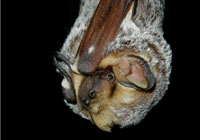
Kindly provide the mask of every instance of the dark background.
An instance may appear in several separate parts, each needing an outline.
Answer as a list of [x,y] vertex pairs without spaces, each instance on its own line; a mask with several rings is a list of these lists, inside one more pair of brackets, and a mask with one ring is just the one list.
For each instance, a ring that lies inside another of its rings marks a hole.
[[[193,137],[196,132],[193,131],[198,124],[194,119],[199,111],[194,109],[195,105],[193,105],[195,96],[200,91],[193,91],[191,87],[195,80],[189,80],[191,76],[196,79],[198,75],[193,71],[192,63],[188,58],[199,57],[194,55],[195,51],[189,51],[196,45],[188,39],[194,40],[195,36],[188,31],[198,32],[187,25],[192,24],[196,21],[189,12],[188,8],[194,9],[189,2],[179,1],[166,0],[166,4],[164,24],[164,36],[171,46],[173,53],[172,71],[169,89],[164,97],[149,113],[142,122],[135,126],[119,130],[118,126],[114,128],[112,133],[107,133],[103,132],[86,120],[75,114],[67,107],[63,101],[63,97],[61,93],[61,83],[62,77],[56,73],[53,63],[53,57],[56,51],[61,48],[78,14],[79,4],[79,0],[52,1],[42,0],[44,1],[28,0],[29,1],[4,0],[2,3],[2,14],[3,18],[2,23],[2,44],[3,48],[2,57],[3,63],[2,72],[3,77],[2,111],[2,121],[3,137],[9,140],[14,139],[53,139],[62,140],[80,136],[85,139],[91,138],[94,139],[104,137],[117,136],[123,138],[130,136],[134,139],[145,138],[171,138],[185,136]],[[193,133],[188,133],[192,130]]]

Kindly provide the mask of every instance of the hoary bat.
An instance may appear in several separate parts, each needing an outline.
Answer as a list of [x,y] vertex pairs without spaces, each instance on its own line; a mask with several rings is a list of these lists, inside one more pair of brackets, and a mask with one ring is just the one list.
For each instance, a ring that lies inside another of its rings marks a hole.
[[81,0],[79,15],[74,24],[61,50],[56,53],[54,60],[58,71],[64,78],[62,82],[62,90],[66,104],[76,113],[94,123],[96,126],[105,131],[110,131],[113,126],[118,125],[122,128],[130,125],[139,123],[151,108],[158,103],[165,93],[168,87],[171,68],[171,52],[170,47],[165,40],[163,36],[162,24],[164,13],[164,0]]

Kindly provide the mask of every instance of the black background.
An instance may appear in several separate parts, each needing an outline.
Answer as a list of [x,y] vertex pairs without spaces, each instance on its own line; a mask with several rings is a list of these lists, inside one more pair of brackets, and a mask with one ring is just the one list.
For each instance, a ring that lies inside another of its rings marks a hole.
[[3,111],[2,116],[2,121],[3,137],[9,140],[14,139],[55,139],[60,140],[78,137],[95,139],[97,138],[115,136],[121,138],[126,138],[129,136],[134,139],[145,138],[170,138],[186,136],[193,137],[195,133],[189,133],[190,131],[194,132],[195,128],[198,124],[194,119],[197,115],[198,109],[194,110],[194,97],[199,91],[192,91],[191,85],[195,82],[189,77],[198,78],[193,70],[192,63],[189,58],[198,57],[193,54],[195,54],[193,41],[196,36],[188,31],[198,32],[192,29],[193,23],[195,19],[189,12],[188,8],[199,11],[193,8],[190,3],[182,1],[181,2],[168,0],[166,2],[165,16],[163,28],[165,33],[164,36],[171,46],[173,53],[172,71],[169,89],[163,99],[153,108],[142,122],[135,126],[119,130],[118,126],[114,128],[112,133],[103,132],[86,120],[73,113],[63,102],[63,97],[61,93],[61,83],[62,77],[56,73],[53,63],[53,57],[56,51],[61,48],[78,14],[79,4],[79,0],[51,1],[44,0],[42,1],[24,0],[18,1],[12,0],[2,1],[2,10],[3,14],[2,27],[2,39],[3,81],[2,107]]

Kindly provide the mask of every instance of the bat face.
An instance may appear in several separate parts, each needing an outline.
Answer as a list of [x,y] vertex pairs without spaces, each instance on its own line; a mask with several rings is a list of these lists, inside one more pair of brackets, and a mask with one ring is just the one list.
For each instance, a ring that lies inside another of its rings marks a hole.
[[[94,74],[95,75],[85,77],[82,83],[81,84],[79,92],[79,99],[83,107],[87,109],[91,109],[93,105],[96,102],[100,103],[101,98],[109,98],[114,90],[115,85],[116,83],[116,79],[111,67],[107,67],[109,68],[101,69],[97,70]],[[103,97],[103,96],[107,96],[108,97]]]
[[[171,51],[162,36],[162,31],[157,24],[160,22],[159,15],[157,19],[149,19],[157,17],[153,14],[158,14],[159,12],[153,13],[147,8],[152,7],[161,9],[161,3],[153,0],[152,3],[144,0],[100,0],[91,19],[90,23],[84,33],[82,39],[76,42],[69,42],[73,39],[69,37],[68,47],[64,46],[63,51],[56,53],[55,64],[64,79],[62,83],[64,97],[68,105],[72,108],[74,112],[91,121],[101,129],[101,130],[109,132],[114,125],[119,125],[122,127],[128,126],[132,124],[136,124],[144,117],[151,107],[159,101],[167,89],[169,75],[170,73]],[[76,35],[72,38],[78,38],[79,34]],[[74,54],[73,61],[70,61],[73,55]]]

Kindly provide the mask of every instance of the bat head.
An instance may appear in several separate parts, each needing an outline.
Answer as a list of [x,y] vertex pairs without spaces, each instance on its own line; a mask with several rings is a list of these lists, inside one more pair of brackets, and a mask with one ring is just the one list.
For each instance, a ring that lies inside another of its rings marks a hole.
[[80,87],[79,94],[79,99],[83,107],[84,107],[87,109],[92,109],[93,105],[96,103],[100,104],[99,103],[105,98],[109,98],[113,92],[116,84],[116,80],[115,76],[111,67],[108,67],[104,69],[99,69],[91,76],[89,76],[85,77]]

